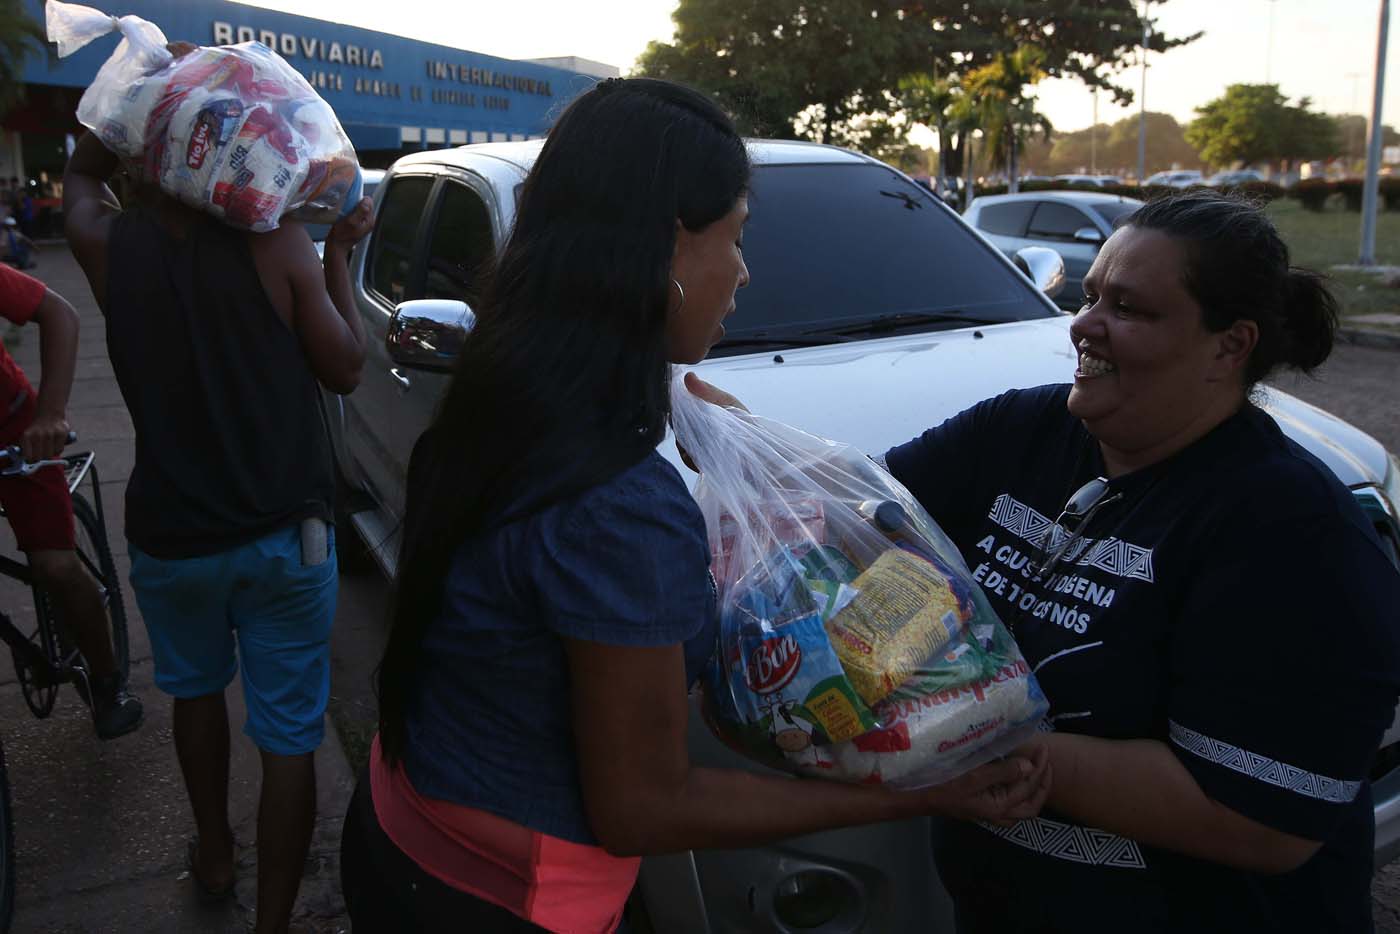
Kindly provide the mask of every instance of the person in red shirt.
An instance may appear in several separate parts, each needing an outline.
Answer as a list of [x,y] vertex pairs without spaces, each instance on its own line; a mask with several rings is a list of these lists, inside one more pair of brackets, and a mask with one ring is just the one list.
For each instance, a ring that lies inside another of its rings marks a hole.
[[[72,503],[63,470],[50,465],[27,477],[0,477],[0,500],[20,548],[26,553],[35,581],[53,603],[58,621],[80,649],[89,669],[95,730],[101,739],[110,739],[138,728],[144,715],[141,701],[130,694],[116,667],[104,603],[96,581],[83,568],[76,553]],[[0,316],[20,325],[35,323],[39,329],[41,367],[40,386],[37,394],[14,359],[0,345],[0,449],[17,444],[26,462],[59,456],[70,432],[65,413],[75,371],[79,321],[73,306],[38,280],[0,264]]]

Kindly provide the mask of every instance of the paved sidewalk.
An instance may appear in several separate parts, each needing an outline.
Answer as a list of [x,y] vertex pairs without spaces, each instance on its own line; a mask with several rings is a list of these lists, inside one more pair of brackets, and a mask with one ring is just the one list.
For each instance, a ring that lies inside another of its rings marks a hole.
[[[240,848],[237,899],[218,909],[201,908],[185,871],[185,844],[193,830],[172,740],[169,699],[154,689],[148,639],[125,577],[129,566],[122,524],[122,493],[134,459],[134,434],[106,357],[104,324],[84,278],[64,245],[47,245],[38,257],[39,266],[31,272],[74,304],[81,317],[79,364],[68,416],[80,439],[74,450],[95,450],[110,542],[122,580],[131,636],[131,682],[146,706],[146,722],[138,733],[104,744],[95,739],[85,709],[71,689],[63,688],[51,718],[39,722],[28,712],[5,652],[0,651],[0,723],[13,803],[17,872],[16,934],[96,934],[100,932],[243,932],[251,930],[256,894],[256,810],[260,767],[257,751],[242,734],[243,702],[237,683],[228,694],[234,740],[231,761],[231,818]],[[318,818],[292,931],[324,933],[349,931],[339,885],[338,854],[341,822],[353,785],[353,776],[337,736],[328,719],[326,741],[317,756]],[[0,322],[0,338],[36,385],[40,373],[38,328],[32,325],[16,330]],[[0,578],[0,605],[23,629],[32,617],[32,595],[12,582]],[[12,554],[14,546],[7,524],[0,522],[0,549]]]

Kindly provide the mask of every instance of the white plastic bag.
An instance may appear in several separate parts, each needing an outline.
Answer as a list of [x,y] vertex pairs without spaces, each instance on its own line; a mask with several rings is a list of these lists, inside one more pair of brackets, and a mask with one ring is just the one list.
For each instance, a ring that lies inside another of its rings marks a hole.
[[62,58],[114,30],[124,37],[81,98],[76,116],[113,152],[124,159],[142,179],[157,183],[165,193],[239,228],[258,232],[276,228],[284,216],[307,222],[331,223],[351,208],[360,198],[361,178],[355,152],[333,112],[298,72],[275,52],[256,42],[220,47],[200,47],[177,59],[166,47],[166,38],[158,27],[136,16],[113,17],[89,7],[49,0],[46,7],[48,35]]
[[717,736],[740,752],[769,766],[835,780],[913,788],[940,783],[1009,751],[1033,735],[1049,706],[1020,651],[976,585],[958,551],[904,487],[861,452],[762,417],[709,404],[689,394],[678,371],[672,385],[672,418],[676,437],[701,472],[694,495],[706,519],[721,608],[719,650],[703,682],[707,720]]

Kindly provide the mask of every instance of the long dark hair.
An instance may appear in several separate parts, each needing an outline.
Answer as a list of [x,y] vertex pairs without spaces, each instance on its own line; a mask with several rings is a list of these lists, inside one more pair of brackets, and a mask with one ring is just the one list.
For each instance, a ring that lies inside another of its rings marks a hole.
[[1289,250],[1271,220],[1258,205],[1240,198],[1208,192],[1188,192],[1151,201],[1119,222],[1125,226],[1156,230],[1179,240],[1186,246],[1187,259],[1184,284],[1203,310],[1205,326],[1212,331],[1223,331],[1239,320],[1255,321],[1260,335],[1246,365],[1245,382],[1247,390],[1282,366],[1309,372],[1322,364],[1332,351],[1339,309],[1323,275],[1291,265]]
[[747,150],[729,118],[706,96],[683,86],[652,79],[609,79],[574,100],[554,125],[521,191],[514,228],[485,287],[474,330],[462,348],[454,375],[433,423],[416,445],[411,462],[391,634],[377,674],[381,752],[392,763],[405,753],[405,719],[425,631],[440,610],[444,580],[454,551],[465,539],[583,491],[641,460],[662,440],[670,410],[665,332],[677,222],[696,232],[727,215],[748,186]]

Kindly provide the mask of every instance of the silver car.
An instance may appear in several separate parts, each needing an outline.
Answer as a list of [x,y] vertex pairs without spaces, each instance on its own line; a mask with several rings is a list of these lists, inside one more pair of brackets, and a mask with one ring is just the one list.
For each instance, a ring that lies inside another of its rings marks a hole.
[[[744,239],[755,279],[740,295],[725,338],[695,370],[767,415],[879,453],[974,403],[1008,389],[1068,380],[1075,364],[1068,337],[1069,320],[1045,297],[1060,281],[1060,264],[1049,250],[1028,248],[1017,258],[1034,273],[1030,279],[927,189],[875,159],[836,148],[791,142],[753,141],[755,209]],[[388,576],[394,576],[410,450],[436,408],[479,297],[481,273],[512,228],[518,191],[542,144],[535,141],[480,144],[408,155],[395,164],[376,193],[375,231],[354,249],[349,265],[356,299],[371,345],[360,386],[352,395],[325,397],[341,481],[348,490],[338,545],[361,538]],[[909,934],[953,931],[952,908],[931,860],[928,820],[918,819],[813,834],[753,848],[686,852],[644,859],[632,908],[635,934]],[[1387,542],[1400,543],[1400,468],[1374,438],[1284,393],[1269,390],[1266,407],[1289,435],[1317,455],[1350,487]],[[1394,854],[1400,823],[1400,733],[1388,733],[1374,771],[1378,862]],[[758,769],[712,737],[697,710],[689,721],[689,753],[698,765]],[[663,442],[660,453],[678,465],[676,446]]]
[[1031,246],[1048,247],[1059,253],[1065,265],[1065,286],[1055,299],[1063,309],[1076,309],[1083,304],[1082,282],[1103,243],[1109,237],[1120,218],[1135,211],[1143,202],[1129,198],[1083,191],[1042,191],[975,198],[964,214],[964,219],[1007,255],[1012,257],[1020,250]]

